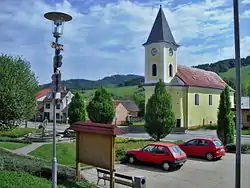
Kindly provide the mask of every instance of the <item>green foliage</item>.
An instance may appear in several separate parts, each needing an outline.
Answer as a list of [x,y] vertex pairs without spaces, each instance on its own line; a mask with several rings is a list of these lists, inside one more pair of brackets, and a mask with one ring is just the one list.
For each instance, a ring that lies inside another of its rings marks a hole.
[[140,110],[139,115],[139,117],[144,117],[145,111],[145,92],[143,88],[140,88],[140,90],[136,90],[138,91],[134,93],[132,98],[133,98],[134,101]]
[[23,137],[29,133],[36,132],[41,132],[37,129],[31,128],[15,128],[15,129],[8,131],[0,131],[0,136],[4,137],[17,138]]
[[72,124],[78,121],[86,121],[87,119],[86,107],[85,104],[83,96],[78,92],[75,92],[74,97],[73,97],[71,102],[69,106],[68,112],[69,120],[69,124],[73,125]]
[[4,137],[0,137],[0,142],[11,142],[18,143],[31,144],[32,142],[28,140],[24,140],[16,138]]
[[[225,147],[226,151],[230,153],[235,153],[236,151],[236,145],[232,143],[231,144],[227,144]],[[247,153],[250,149],[250,145],[244,144],[242,144],[241,147],[241,152],[243,153]]]
[[[28,156],[24,156],[13,153],[10,152],[0,148],[0,169],[1,171],[6,170],[4,171],[18,172],[27,173],[36,176],[48,179],[51,179],[51,163],[46,161],[41,160],[33,157]],[[76,183],[75,180],[75,170],[72,168],[65,166],[58,165],[57,168],[57,172],[58,184],[64,185],[66,187],[89,187],[89,188],[94,186],[91,185],[86,183],[80,184]]]
[[234,143],[235,125],[232,114],[231,109],[230,92],[228,87],[226,87],[224,91],[221,93],[220,98],[220,102],[218,112],[217,128],[217,132],[218,138],[222,141],[224,145],[226,145],[230,143]]
[[89,103],[87,107],[87,110],[89,118],[91,121],[97,123],[110,124],[112,123],[115,115],[115,111],[112,100],[111,95],[108,91],[108,90],[102,87],[100,89],[96,90],[94,97]]
[[249,96],[250,96],[250,82],[249,80],[247,87],[246,95]]
[[171,95],[166,91],[165,84],[161,81],[159,81],[156,85],[154,93],[148,101],[146,108],[145,121],[145,128],[148,133],[152,138],[157,140],[158,141],[168,135],[172,130],[176,123],[175,116],[172,110],[172,104]]
[[28,120],[35,116],[36,108],[36,101],[35,96],[39,88],[38,86],[38,82],[34,74],[31,70],[30,63],[18,57],[14,57],[5,55],[0,55],[0,73],[1,77],[0,86],[0,102],[1,106],[0,111],[0,118],[1,122],[11,128],[15,127],[17,121],[24,120],[24,119]]

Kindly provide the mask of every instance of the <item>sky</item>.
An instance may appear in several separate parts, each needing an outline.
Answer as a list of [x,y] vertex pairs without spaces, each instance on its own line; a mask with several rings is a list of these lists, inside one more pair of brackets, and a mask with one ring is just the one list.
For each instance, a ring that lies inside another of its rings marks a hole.
[[[4,54],[13,55],[22,57],[31,63],[31,67],[41,84],[50,82],[53,69],[52,60],[55,51],[50,47],[50,43],[54,40],[52,34],[52,23],[43,17],[44,13],[51,11],[61,11],[70,14],[73,18],[71,22],[65,23],[63,36],[59,39],[60,43],[64,45],[63,62],[61,69],[63,80],[72,79],[85,79],[96,80],[108,76],[116,74],[135,74],[144,75],[144,47],[141,45],[146,41],[151,29],[160,5],[160,0],[69,0],[1,0],[0,5],[1,9],[0,14],[0,52]],[[181,45],[178,51],[178,55],[177,60],[179,64],[191,66],[200,64],[211,63],[224,59],[230,58],[234,58],[234,38],[233,9],[232,0],[163,0],[161,3],[172,32],[177,43]],[[240,16],[241,58],[250,55],[250,0],[239,0]]]

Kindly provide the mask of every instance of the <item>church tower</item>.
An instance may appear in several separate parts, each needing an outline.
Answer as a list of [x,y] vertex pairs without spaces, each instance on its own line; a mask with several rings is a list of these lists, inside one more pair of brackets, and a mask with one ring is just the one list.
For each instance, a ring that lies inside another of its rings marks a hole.
[[143,45],[145,48],[145,84],[157,83],[160,79],[166,83],[169,83],[175,75],[177,71],[177,63],[176,59],[177,53],[177,49],[179,46],[175,41],[167,21],[164,13],[160,5],[160,8],[148,38],[147,40]]

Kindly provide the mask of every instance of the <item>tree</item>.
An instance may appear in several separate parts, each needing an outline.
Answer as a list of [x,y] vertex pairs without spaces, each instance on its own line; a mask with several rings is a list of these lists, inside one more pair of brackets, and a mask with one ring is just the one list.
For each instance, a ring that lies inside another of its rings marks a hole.
[[234,143],[235,125],[233,118],[233,116],[231,110],[230,92],[228,87],[227,85],[222,93],[221,92],[220,98],[220,102],[218,110],[217,130],[217,134],[218,138],[222,141],[224,145],[226,145],[230,143]]
[[0,105],[1,103],[0,112],[0,129],[11,129],[16,127],[20,121],[24,120],[28,120],[35,116],[36,110],[36,101],[35,96],[39,88],[38,86],[38,82],[34,74],[31,70],[30,63],[25,60],[18,57],[14,57],[6,55],[1,55],[0,58]]
[[101,88],[96,90],[93,98],[89,103],[87,107],[87,110],[89,118],[91,121],[97,123],[110,124],[112,123],[115,115],[115,110],[113,104],[111,95],[108,91],[108,90],[102,87]]
[[246,94],[248,96],[250,96],[250,82],[248,82]]
[[85,103],[83,96],[80,92],[75,91],[74,97],[72,99],[71,104],[70,102],[68,112],[69,120],[69,124],[71,125],[76,122],[79,121],[86,121],[87,119],[87,115]]
[[138,107],[140,111],[139,114],[140,117],[144,117],[145,109],[145,92],[143,88],[141,90],[141,88],[133,94],[132,98]]
[[147,132],[152,138],[157,140],[158,141],[168,135],[172,130],[175,125],[176,121],[175,120],[175,116],[172,110],[172,104],[171,95],[166,91],[165,84],[160,80],[156,85],[154,92],[154,93],[148,101],[146,108],[145,121],[145,128]]

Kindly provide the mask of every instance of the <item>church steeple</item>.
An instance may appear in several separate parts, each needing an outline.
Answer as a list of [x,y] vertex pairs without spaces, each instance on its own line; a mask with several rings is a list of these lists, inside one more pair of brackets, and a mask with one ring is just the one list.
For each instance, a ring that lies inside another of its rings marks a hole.
[[175,49],[179,47],[179,46],[175,41],[169,26],[164,13],[162,9],[162,7],[160,4],[160,8],[159,10],[156,18],[152,28],[149,36],[146,42],[146,43],[143,44],[143,46],[146,45],[153,43],[156,43],[163,42],[167,43]]

